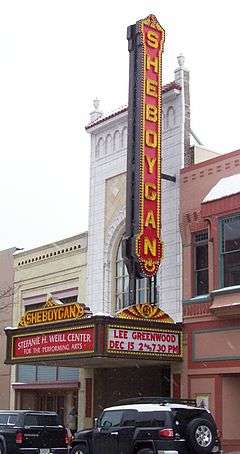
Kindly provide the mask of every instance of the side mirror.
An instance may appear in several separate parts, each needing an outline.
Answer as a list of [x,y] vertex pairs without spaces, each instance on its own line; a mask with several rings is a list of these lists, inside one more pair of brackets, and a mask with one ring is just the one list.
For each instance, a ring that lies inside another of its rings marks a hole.
[[98,418],[95,417],[94,420],[94,428],[96,429],[98,426]]
[[112,423],[110,421],[106,420],[105,420],[102,427],[106,430],[108,430],[112,425]]

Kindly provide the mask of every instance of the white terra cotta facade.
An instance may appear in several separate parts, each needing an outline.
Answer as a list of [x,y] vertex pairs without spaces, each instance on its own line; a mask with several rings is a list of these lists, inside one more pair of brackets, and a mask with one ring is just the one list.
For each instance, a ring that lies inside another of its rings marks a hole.
[[[94,312],[115,313],[115,291],[114,272],[117,248],[125,227],[126,182],[127,140],[127,108],[123,108],[108,116],[104,116],[97,110],[91,114],[91,122],[86,128],[91,136],[90,202],[89,209],[87,292],[88,304]],[[186,135],[190,133],[186,119],[189,115],[189,99],[184,95],[188,88],[188,72],[180,66],[175,72],[175,81],[163,88],[162,173],[177,177],[175,182],[162,180],[162,238],[164,245],[164,257],[157,276],[158,299],[161,309],[169,314],[175,322],[180,322],[182,318],[181,300],[182,296],[181,273],[181,242],[179,230],[179,173],[184,164],[184,154]]]

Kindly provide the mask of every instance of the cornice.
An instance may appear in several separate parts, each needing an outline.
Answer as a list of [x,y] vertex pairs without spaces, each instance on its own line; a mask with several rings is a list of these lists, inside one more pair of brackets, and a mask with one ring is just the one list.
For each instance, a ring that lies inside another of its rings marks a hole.
[[44,263],[48,263],[57,261],[61,259],[67,255],[67,257],[73,257],[74,255],[85,254],[87,253],[87,247],[82,247],[78,244],[77,244],[64,249],[58,249],[56,252],[56,248],[52,248],[52,251],[47,251],[47,253],[45,249],[43,255],[32,254],[26,255],[19,260],[19,258],[15,257],[15,270],[22,269],[33,268],[40,264]]

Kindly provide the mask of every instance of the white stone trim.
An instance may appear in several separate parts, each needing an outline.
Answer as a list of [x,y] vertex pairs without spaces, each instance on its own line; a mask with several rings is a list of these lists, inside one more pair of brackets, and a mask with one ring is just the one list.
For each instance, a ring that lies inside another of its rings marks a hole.
[[104,276],[103,274],[104,282],[104,295],[103,308],[104,312],[109,313],[114,313],[114,281],[113,266],[115,263],[116,253],[119,242],[125,230],[125,226],[126,208],[122,207],[119,211],[112,224],[107,230],[105,235],[104,250]]

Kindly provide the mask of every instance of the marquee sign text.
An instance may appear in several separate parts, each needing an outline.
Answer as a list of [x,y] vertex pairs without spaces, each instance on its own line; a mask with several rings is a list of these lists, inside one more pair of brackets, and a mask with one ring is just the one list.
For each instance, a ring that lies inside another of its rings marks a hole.
[[182,356],[181,347],[181,340],[179,332],[171,331],[145,330],[114,327],[108,327],[107,350],[108,352],[128,354],[148,355],[159,356],[180,357]]
[[94,350],[94,327],[85,327],[81,328],[68,330],[61,330],[53,332],[49,332],[30,335],[19,336],[13,337],[12,350],[12,359],[30,358],[50,356],[53,357],[61,355],[77,354],[93,352]]
[[78,319],[83,317],[86,312],[86,308],[84,304],[76,303],[72,303],[70,304],[54,304],[47,306],[41,307],[40,309],[27,311],[22,317],[19,323],[19,326],[24,327],[49,323],[53,323],[62,321]]

